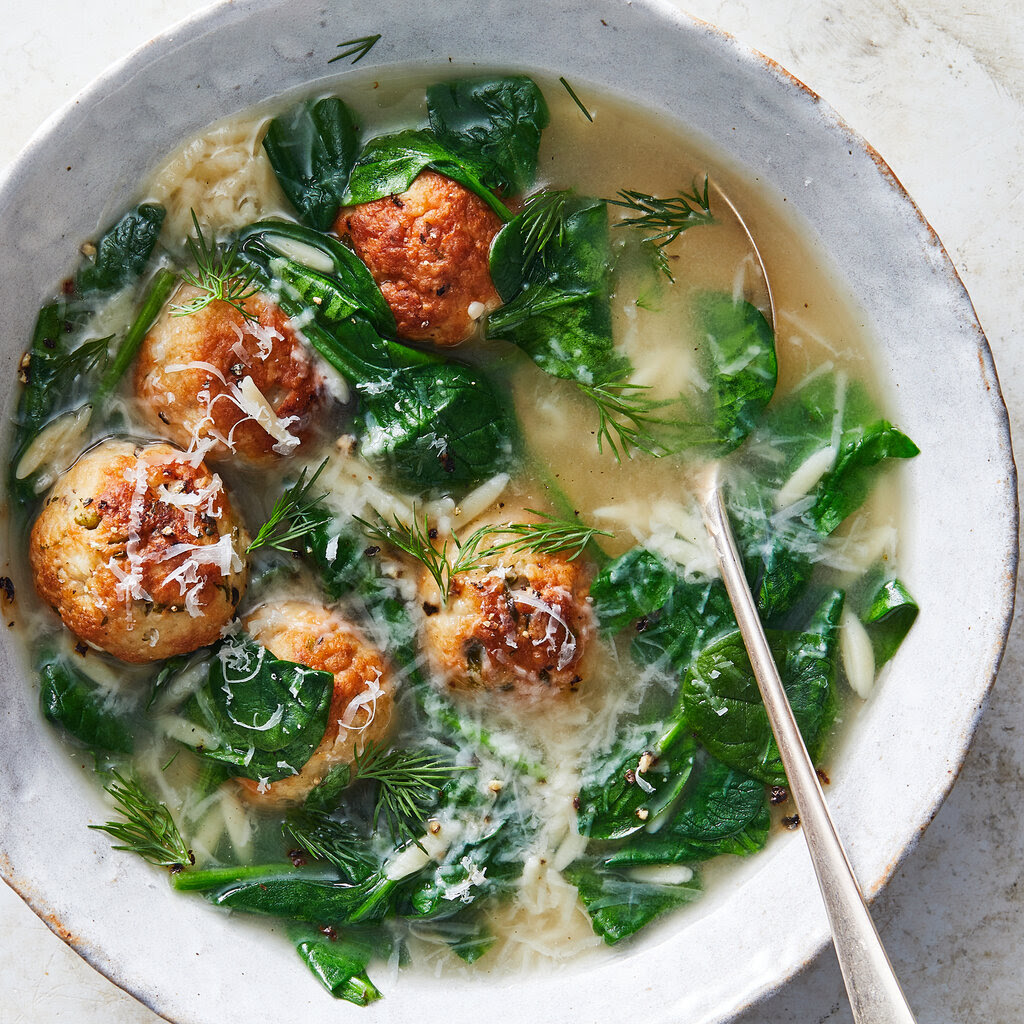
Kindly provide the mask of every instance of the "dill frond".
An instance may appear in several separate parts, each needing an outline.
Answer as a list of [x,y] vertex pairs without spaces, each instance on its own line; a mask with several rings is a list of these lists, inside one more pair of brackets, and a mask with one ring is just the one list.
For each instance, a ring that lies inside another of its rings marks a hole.
[[620,463],[623,457],[631,458],[634,450],[644,452],[655,457],[663,457],[669,450],[658,440],[653,431],[653,427],[666,422],[654,413],[669,403],[646,397],[647,387],[613,380],[598,384],[576,383],[577,388],[595,405],[599,419],[597,437],[599,451],[603,451],[606,444]]
[[[604,531],[585,526],[577,520],[562,519],[531,509],[526,510],[539,517],[541,522],[485,525],[477,529],[462,542],[453,534],[443,540],[440,546],[434,543],[437,537],[426,516],[421,522],[416,516],[410,526],[395,517],[392,524],[381,518],[374,524],[355,516],[370,538],[389,544],[415,559],[425,567],[437,586],[442,604],[448,604],[453,577],[480,567],[486,559],[499,552],[515,554],[528,550],[550,553],[569,551],[569,561],[579,557],[595,536],[612,536]],[[504,536],[508,539],[491,544],[486,542],[491,538]],[[449,539],[454,546],[455,556],[450,557]]]
[[373,871],[374,862],[367,847],[367,842],[350,823],[338,820],[321,811],[305,808],[289,815],[282,825],[282,832],[308,854],[317,859],[327,861],[342,870],[355,881],[362,881]]
[[[597,536],[612,537],[612,533],[592,527],[587,527],[573,519],[560,519],[555,516],[532,509],[525,510],[540,518],[541,522],[486,525],[481,527],[472,534],[463,545],[463,550],[471,549],[475,557],[481,559],[502,552],[516,554],[529,550],[547,554],[566,553],[566,561],[572,561],[580,557],[591,542]],[[510,539],[482,547],[485,538],[510,535]]]
[[357,63],[366,56],[382,36],[379,33],[353,39],[337,44],[337,49],[345,48],[343,52],[328,60],[328,64],[353,56],[351,64]]
[[691,227],[713,224],[715,220],[710,210],[708,175],[705,176],[702,192],[695,183],[690,193],[681,192],[674,196],[661,198],[633,190],[620,190],[615,198],[606,200],[609,204],[632,211],[638,216],[626,217],[615,226],[621,227],[632,226],[641,229],[644,233],[643,242],[654,245],[660,252],[658,267],[674,282],[663,249]]
[[353,518],[362,526],[368,537],[385,543],[403,552],[418,561],[425,567],[437,586],[443,603],[447,603],[453,571],[453,566],[448,556],[448,538],[444,539],[439,549],[434,543],[438,532],[430,527],[428,518],[424,516],[421,524],[414,510],[412,524],[405,524],[396,515],[391,523],[381,517],[372,523],[357,516]]
[[207,241],[201,230],[194,209],[191,214],[196,234],[196,239],[188,238],[187,244],[196,267],[195,271],[184,271],[181,276],[184,282],[202,292],[187,303],[171,305],[172,316],[187,316],[201,311],[216,301],[223,301],[237,310],[248,320],[257,320],[255,316],[245,309],[244,302],[260,290],[256,282],[257,271],[240,261],[235,243],[225,249],[217,245],[215,238]]
[[88,825],[89,828],[105,832],[121,843],[113,849],[136,853],[151,864],[179,868],[194,864],[195,858],[185,843],[167,807],[147,792],[134,774],[125,777],[115,770],[111,770],[114,781],[105,788],[118,804],[125,821],[111,821],[101,825]]
[[379,788],[373,816],[374,829],[383,818],[394,840],[409,839],[417,843],[426,826],[426,815],[443,785],[457,772],[473,770],[474,766],[458,766],[446,764],[425,750],[396,750],[386,751],[383,743],[370,742],[355,754],[351,768],[353,781],[360,779],[377,782]]
[[537,260],[545,266],[551,244],[560,245],[564,242],[566,226],[566,205],[570,194],[565,191],[552,191],[544,190],[533,195],[527,200],[522,212],[523,273],[526,277],[529,269]]
[[[327,464],[326,456],[307,482],[307,468],[303,469],[295,483],[284,490],[275,503],[267,520],[260,528],[255,537],[246,549],[247,554],[264,547],[286,552],[293,552],[293,542],[306,536],[325,524],[330,518],[330,513],[319,505],[326,495],[322,493],[310,498],[310,492]],[[287,521],[287,526],[281,527]]]

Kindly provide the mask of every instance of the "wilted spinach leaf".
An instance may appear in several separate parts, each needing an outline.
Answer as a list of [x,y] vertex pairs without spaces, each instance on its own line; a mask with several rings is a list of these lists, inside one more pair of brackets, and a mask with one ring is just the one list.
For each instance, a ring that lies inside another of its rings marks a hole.
[[684,446],[711,445],[725,452],[738,446],[753,430],[774,393],[777,379],[777,363],[773,330],[763,314],[753,305],[723,293],[705,292],[696,297],[695,310],[698,337],[702,343],[703,374],[707,385],[697,423],[681,425],[679,442]]
[[590,591],[601,628],[615,633],[631,625],[637,630],[631,648],[635,659],[642,664],[665,662],[678,672],[684,672],[694,654],[716,637],[736,628],[730,602],[720,579],[689,582],[658,556],[644,548],[635,548],[607,565],[594,580]]
[[80,295],[89,296],[116,291],[141,274],[151,255],[166,214],[163,207],[155,204],[142,204],[126,212],[114,225],[107,229],[96,244],[96,254],[92,262],[85,263],[76,274],[76,289]]
[[[542,253],[530,260],[523,252],[529,247],[528,209],[499,231],[492,246],[491,267],[507,304],[487,317],[488,336],[510,341],[524,350],[546,373],[592,386],[619,379],[629,364],[614,350],[610,309],[610,246],[606,204],[600,200],[571,196],[565,200],[561,226],[548,237]],[[510,275],[509,268],[519,268],[524,277],[518,282]]]
[[580,833],[595,839],[618,839],[641,830],[671,804],[683,789],[692,769],[696,745],[685,722],[677,717],[663,727],[662,732],[638,743],[623,738],[590,771],[578,796],[578,826]]
[[611,945],[631,935],[665,912],[692,901],[700,895],[702,888],[699,877],[695,874],[690,881],[677,884],[661,884],[631,880],[625,875],[582,861],[576,861],[564,871],[565,877],[578,888],[580,897],[589,913],[594,931]]
[[[878,418],[876,407],[860,384],[847,382],[843,374],[827,374],[814,379],[777,406],[770,407],[752,438],[753,475],[730,490],[729,506],[740,546],[763,618],[775,620],[796,602],[808,582],[825,537],[864,502],[877,466],[888,458],[911,458],[919,452],[915,444],[887,421]],[[787,509],[775,509],[776,494],[798,469],[806,469],[809,459],[823,459],[821,477],[810,481],[808,491]],[[771,453],[770,459],[755,457],[758,451]]]
[[333,226],[358,152],[358,133],[348,107],[336,96],[298,104],[270,122],[263,144],[279,184],[299,215],[300,220],[321,231],[327,231]]
[[667,566],[660,557],[641,546],[630,550],[604,567],[591,584],[590,593],[601,630],[609,634],[617,633],[641,620],[667,603],[679,579],[678,574]]
[[43,664],[40,669],[40,703],[44,716],[90,747],[113,752],[130,754],[134,748],[132,728],[127,718],[112,708],[109,694],[105,694],[97,684],[63,660],[54,660]]
[[293,926],[291,936],[300,957],[317,979],[335,997],[364,1007],[382,995],[367,976],[366,969],[375,952],[374,945],[368,938],[350,931],[328,938],[321,932],[308,928],[300,932]]
[[410,130],[373,138],[367,142],[352,171],[342,202],[345,206],[362,204],[405,192],[422,171],[429,168],[461,184],[478,195],[503,221],[510,219],[511,213],[481,180],[487,174],[484,166],[452,151],[438,140],[430,130]]
[[871,594],[866,608],[861,616],[872,645],[876,668],[880,667],[894,655],[917,618],[919,608],[901,580],[894,578],[883,580]]
[[532,182],[535,174],[541,133],[549,122],[549,112],[542,93],[536,84],[527,76],[510,76],[499,78],[464,79],[436,84],[427,89],[427,104],[431,128],[439,141],[480,168],[482,181],[493,190],[514,194],[523,192]]
[[[739,631],[717,640],[699,654],[683,681],[681,697],[686,719],[705,749],[724,763],[769,785],[785,785],[786,779],[780,756]],[[770,632],[768,637],[789,702],[812,759],[818,757],[836,711],[835,682],[838,652],[838,625],[843,603],[842,591],[834,591],[827,597],[803,633]]]
[[[317,318],[326,325],[338,324],[357,314],[368,321],[378,332],[394,333],[395,323],[393,313],[368,268],[351,250],[336,239],[305,227],[278,221],[260,221],[246,227],[236,237],[240,257],[265,280],[279,279],[284,285],[285,301],[303,309],[314,311]],[[333,266],[330,272],[315,270],[288,255],[290,243],[296,242],[322,256]]]
[[300,771],[324,738],[334,685],[332,674],[278,658],[244,634],[224,641],[211,657],[207,682],[186,704],[186,715],[213,733],[221,744],[215,749],[202,749],[203,756],[235,766],[238,774],[256,780],[276,781]]
[[706,754],[701,754],[681,801],[669,820],[655,831],[638,833],[602,859],[608,866],[681,863],[703,860],[721,854],[747,855],[764,847],[770,828],[770,814],[766,788],[763,783],[727,766]]

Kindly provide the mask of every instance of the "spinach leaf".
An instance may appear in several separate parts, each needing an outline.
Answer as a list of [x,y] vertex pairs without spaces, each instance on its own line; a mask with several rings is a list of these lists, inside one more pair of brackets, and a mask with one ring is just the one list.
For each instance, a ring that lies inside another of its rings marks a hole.
[[185,714],[219,737],[220,747],[200,750],[203,756],[235,766],[237,774],[256,780],[276,781],[300,771],[324,738],[333,691],[333,675],[278,658],[243,634],[222,642],[211,659],[206,684],[190,699]]
[[431,925],[431,931],[445,940],[452,952],[467,964],[473,964],[487,953],[494,944],[496,939],[487,921],[478,914],[470,915],[463,914],[458,917],[444,920],[434,920]]
[[483,169],[481,179],[492,190],[507,193],[522,193],[532,182],[535,174],[541,133],[551,120],[541,89],[527,76],[509,76],[500,78],[463,79],[434,85],[427,89],[427,104],[431,129],[439,141]]
[[883,581],[871,594],[866,608],[861,616],[872,644],[876,668],[880,667],[894,655],[917,618],[919,607],[902,582],[895,577]]
[[609,564],[595,578],[590,592],[602,630],[617,632],[632,624],[637,631],[631,649],[635,660],[641,664],[666,663],[679,673],[685,672],[695,652],[717,637],[736,628],[730,602],[720,580],[688,582],[658,556],[643,548],[635,548]]
[[77,272],[75,280],[77,293],[90,297],[117,291],[141,274],[150,258],[165,217],[165,208],[154,204],[142,204],[129,210],[113,225],[106,230],[96,244],[96,254],[93,261],[85,263]]
[[600,765],[588,775],[578,796],[578,826],[580,833],[594,839],[618,839],[639,831],[658,818],[683,790],[693,765],[696,745],[685,721],[677,718],[666,726],[661,736],[652,743],[620,740]]
[[467,907],[510,890],[511,883],[521,875],[523,867],[522,851],[533,828],[518,812],[511,796],[500,796],[493,802],[485,799],[474,784],[459,779],[446,787],[438,812],[459,821],[461,831],[439,865],[433,865],[411,889],[406,915],[434,919],[458,917],[464,921]]
[[[284,222],[260,221],[246,227],[236,235],[239,257],[269,282],[275,278],[281,282],[286,299],[298,309],[312,310],[324,325],[336,325],[357,314],[382,334],[393,334],[396,328],[393,313],[368,268],[349,248],[336,239],[317,231]],[[289,256],[297,248],[311,250],[310,256],[322,257],[331,267],[330,272],[314,269]]]
[[912,440],[884,419],[875,422],[844,427],[840,450],[834,466],[822,480],[817,490],[815,502],[810,511],[811,522],[820,534],[827,535],[837,528],[844,520],[864,502],[873,483],[871,469],[886,459],[895,458],[910,458],[919,454],[919,449]]
[[[793,606],[806,587],[825,538],[864,502],[878,466],[890,458],[912,458],[920,450],[906,435],[878,416],[875,405],[859,383],[848,383],[842,373],[817,377],[776,407],[769,407],[762,425],[754,432],[752,453],[771,452],[771,458],[754,462],[754,477],[731,491],[729,504],[738,539],[763,617],[769,621],[778,618]],[[775,509],[775,494],[797,471],[807,468],[808,460],[831,456],[825,470],[805,495],[787,509]]]
[[388,135],[379,136],[368,141],[353,168],[342,202],[346,206],[362,204],[405,192],[421,172],[428,168],[461,184],[476,194],[504,221],[511,219],[511,213],[482,181],[488,171],[482,163],[453,152],[430,131],[409,129]]
[[375,952],[374,944],[368,937],[356,932],[348,931],[330,937],[308,928],[302,929],[293,926],[289,931],[299,956],[327,991],[335,997],[363,1007],[381,997],[381,993],[369,979],[366,969]]
[[668,602],[679,579],[678,575],[658,556],[644,548],[638,547],[630,550],[604,567],[591,583],[590,594],[600,628],[606,634],[617,633],[650,615]]
[[697,423],[682,425],[679,441],[685,445],[711,445],[725,452],[737,447],[753,430],[774,393],[777,380],[777,363],[773,330],[763,314],[753,305],[723,293],[705,292],[697,297],[695,307],[698,336],[703,339],[702,355],[708,388],[704,396],[704,408]]
[[[542,255],[529,260],[530,234],[529,211],[525,211],[499,232],[492,245],[491,273],[500,283],[507,304],[487,317],[487,336],[507,340],[522,348],[547,374],[588,385],[598,385],[620,379],[629,363],[614,350],[610,309],[610,246],[606,202],[568,195],[562,215],[565,223],[549,237]],[[509,268],[519,268],[523,276],[520,282]]]
[[767,793],[764,784],[727,766],[706,754],[701,754],[682,800],[669,821],[653,832],[639,832],[602,859],[607,866],[684,863],[702,860],[721,854],[747,855],[764,847],[769,833],[771,822]]
[[314,924],[348,925],[381,920],[394,910],[399,880],[389,878],[383,866],[366,881],[355,885],[335,880],[272,872],[264,875],[247,875],[235,882],[212,887],[207,898],[216,905],[248,913],[274,916]]
[[388,345],[388,369],[356,384],[361,400],[357,421],[361,429],[360,451],[366,459],[385,466],[395,479],[408,485],[418,482],[420,488],[470,486],[510,467],[514,454],[513,415],[489,379],[473,367],[449,361],[412,362],[398,346]]
[[40,669],[40,704],[44,716],[89,747],[126,754],[132,753],[134,749],[133,729],[126,717],[112,709],[109,694],[105,694],[97,684],[64,660],[54,660],[43,664]]
[[302,102],[270,122],[263,144],[278,182],[303,222],[321,231],[330,230],[342,204],[342,197],[358,152],[358,132],[349,109],[338,97],[327,97],[319,100]]
[[609,946],[631,935],[665,912],[692,901],[700,895],[702,887],[698,876],[694,875],[690,881],[678,884],[661,884],[631,880],[627,876],[578,860],[562,872],[568,880],[577,887],[580,897],[589,913],[594,930]]
[[41,308],[35,324],[27,362],[23,364],[24,386],[19,397],[17,420],[21,439],[34,437],[51,416],[68,382],[65,369],[68,355],[67,336],[81,319],[81,311],[76,312],[65,303],[52,303]]
[[[720,761],[769,785],[784,785],[786,781],[781,759],[739,631],[718,639],[699,654],[683,680],[681,702],[685,718],[703,746]],[[803,633],[769,632],[768,638],[793,712],[812,758],[819,757],[836,709],[835,684],[838,653],[838,624],[845,595],[835,590],[826,597]]]

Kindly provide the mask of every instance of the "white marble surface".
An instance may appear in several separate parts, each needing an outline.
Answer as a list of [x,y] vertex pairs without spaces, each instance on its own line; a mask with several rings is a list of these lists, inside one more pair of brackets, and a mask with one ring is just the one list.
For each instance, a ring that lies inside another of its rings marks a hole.
[[[1024,438],[1024,333],[1019,328],[1024,267],[1024,5],[1017,0],[793,0],[676,0],[680,6],[773,58],[826,98],[884,157],[933,225],[966,285],[993,348],[1015,435]],[[1024,650],[1019,612],[1003,665],[960,780],[919,845],[876,904],[875,918],[921,1023],[1002,1024],[1024,1021],[1024,975],[1019,962],[1024,943],[1024,705],[1020,687]],[[187,0],[5,0],[0,53],[0,166],[5,167],[40,123],[114,59],[206,4]],[[151,1024],[159,1018],[103,979],[59,942],[5,886],[0,886],[0,1024]],[[739,1019],[741,1024],[819,1024],[851,1021],[837,969],[828,951],[801,976]]]

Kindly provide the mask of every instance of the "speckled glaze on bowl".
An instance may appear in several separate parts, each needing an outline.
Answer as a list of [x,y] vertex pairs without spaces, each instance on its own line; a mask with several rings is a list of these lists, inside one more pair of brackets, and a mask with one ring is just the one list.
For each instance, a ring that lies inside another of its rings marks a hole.
[[[0,304],[5,316],[0,365],[12,383],[38,304],[73,264],[79,241],[127,204],[137,183],[162,153],[209,122],[292,88],[344,83],[344,65],[327,65],[337,41],[380,31],[384,36],[358,69],[424,62],[533,69],[622,94],[687,125],[804,220],[825,258],[859,301],[878,340],[893,416],[923,449],[905,471],[904,576],[923,609],[917,625],[851,729],[833,763],[830,801],[859,878],[869,895],[879,890],[931,818],[955,778],[1001,655],[1011,613],[1017,554],[1016,482],[1006,416],[989,350],[970,303],[937,238],[879,157],[819,99],[777,67],[718,32],[655,2],[449,0],[444,5],[267,0],[223,4],[161,36],[111,70],[46,125],[0,184]],[[38,714],[36,690],[6,636],[0,647],[0,872],[53,929],[110,979],[177,1024],[337,1021],[474,1024],[496,1009],[510,1022],[609,1024],[627,1016],[652,1023],[723,1021],[787,979],[827,941],[827,928],[804,845],[797,834],[780,837],[689,912],[669,918],[608,959],[526,979],[481,972],[464,981],[407,975],[384,984],[386,999],[363,1011],[334,1001],[314,984],[284,941],[266,941],[263,930],[171,892],[158,871],[111,849],[105,837],[85,828],[108,814],[84,773],[76,773]],[[12,386],[3,397],[6,423],[17,397]]]

